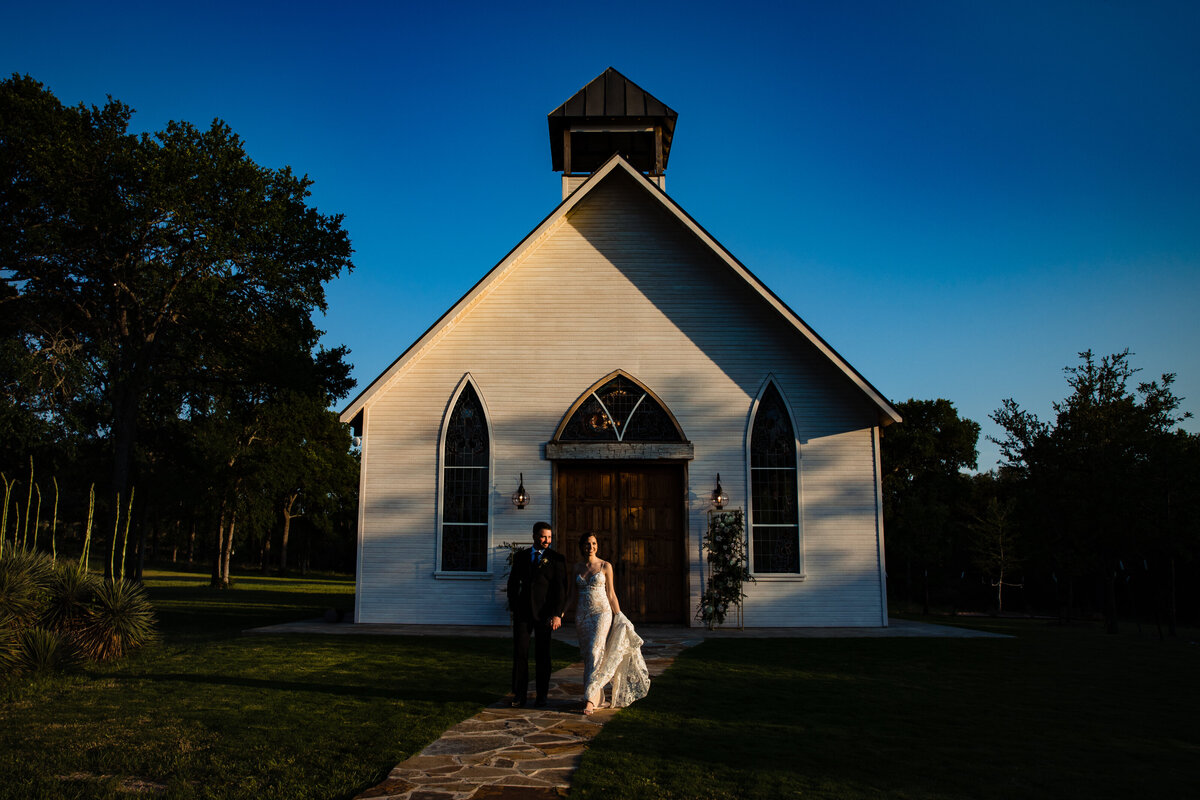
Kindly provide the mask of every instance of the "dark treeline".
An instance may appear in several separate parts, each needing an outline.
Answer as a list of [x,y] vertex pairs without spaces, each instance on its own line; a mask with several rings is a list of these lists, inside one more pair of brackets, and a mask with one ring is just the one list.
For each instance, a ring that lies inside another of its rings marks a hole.
[[1080,354],[1080,363],[1064,369],[1070,394],[1053,406],[1054,420],[1041,420],[1009,398],[990,416],[1004,431],[995,441],[1001,448],[1002,464],[996,471],[975,475],[979,424],[960,417],[948,400],[910,400],[898,406],[905,422],[885,430],[883,444],[884,504],[889,590],[893,601],[924,609],[1050,614],[1065,619],[1101,615],[1114,633],[1119,616],[1174,633],[1177,621],[1196,623],[1200,616],[1200,438],[1178,426],[1188,416],[1172,391],[1173,374],[1137,384],[1129,351],[1098,358],[1090,351]]
[[312,316],[325,308],[324,285],[352,266],[350,242],[338,215],[323,215],[307,204],[309,179],[255,165],[232,130],[218,119],[205,129],[174,121],[155,135],[128,132],[132,109],[110,98],[102,107],[64,106],[38,81],[15,75],[0,83],[0,469],[4,474],[6,538],[9,544],[68,549],[80,543],[94,485],[93,565],[128,533],[127,559],[135,578],[149,558],[209,564],[215,585],[227,585],[232,560],[285,570],[291,566],[351,567],[358,468],[349,432],[327,408],[353,388],[344,348],[323,349]]

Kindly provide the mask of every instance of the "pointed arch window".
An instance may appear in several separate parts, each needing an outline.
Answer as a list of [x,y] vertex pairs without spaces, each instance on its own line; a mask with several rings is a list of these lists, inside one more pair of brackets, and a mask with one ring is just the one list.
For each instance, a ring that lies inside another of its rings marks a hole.
[[440,557],[442,572],[487,572],[490,483],[489,477],[490,443],[487,423],[482,404],[473,384],[468,381],[460,393],[448,420],[444,440]]
[[618,373],[594,389],[580,401],[562,428],[556,440],[566,442],[682,442],[686,441],[675,420],[654,395],[628,376]]
[[752,571],[759,574],[797,574],[801,572],[797,457],[795,432],[784,399],[772,382],[764,392],[756,410],[752,428],[750,451],[751,471],[751,541]]

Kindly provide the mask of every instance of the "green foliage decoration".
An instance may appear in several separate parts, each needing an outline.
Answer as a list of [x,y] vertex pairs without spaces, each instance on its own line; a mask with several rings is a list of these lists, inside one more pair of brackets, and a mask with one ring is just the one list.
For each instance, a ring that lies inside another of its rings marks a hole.
[[740,510],[711,512],[704,542],[709,568],[709,576],[701,596],[697,616],[711,628],[724,622],[732,606],[738,606],[746,595],[743,590],[744,583],[755,580],[749,571],[745,532],[744,512]]

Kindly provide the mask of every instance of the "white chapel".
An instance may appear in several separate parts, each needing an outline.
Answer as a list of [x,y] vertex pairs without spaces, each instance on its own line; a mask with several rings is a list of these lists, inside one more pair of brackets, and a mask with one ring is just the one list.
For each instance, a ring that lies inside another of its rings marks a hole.
[[747,584],[741,619],[746,627],[887,626],[887,609],[881,500],[880,431],[901,418],[889,401],[669,196],[664,181],[678,114],[611,67],[548,115],[552,167],[562,174],[562,200],[552,212],[344,409],[341,416],[362,437],[355,621],[361,623],[508,624],[504,589],[511,543],[527,544],[534,521],[551,522],[557,547],[572,562],[580,533],[595,533],[602,557],[612,562],[622,609],[635,623],[698,625],[697,607],[707,574],[703,539],[718,487],[724,509],[743,509],[752,582]]

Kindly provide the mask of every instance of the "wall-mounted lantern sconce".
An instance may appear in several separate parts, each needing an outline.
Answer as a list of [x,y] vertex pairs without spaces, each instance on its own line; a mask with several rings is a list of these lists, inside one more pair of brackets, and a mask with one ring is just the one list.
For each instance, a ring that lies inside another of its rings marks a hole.
[[711,495],[711,503],[714,508],[720,510],[729,500],[729,496],[722,489],[719,472],[717,475],[716,486]]
[[523,484],[523,473],[521,473],[518,491],[514,492],[511,499],[514,505],[519,509],[523,509],[530,501],[530,497]]

